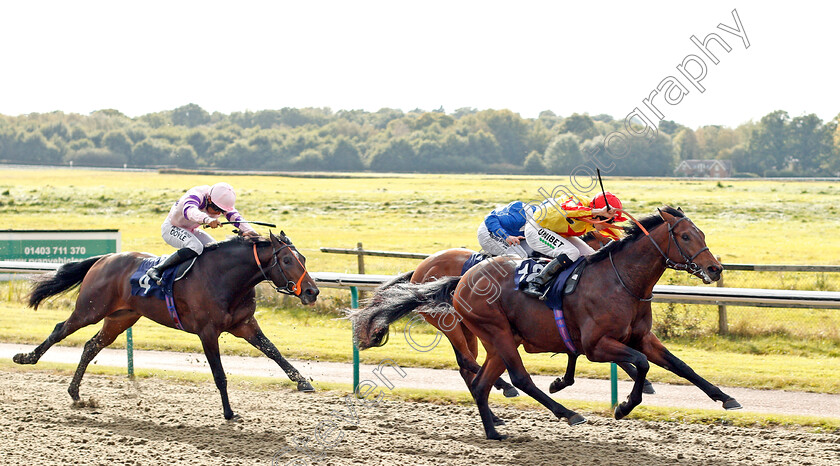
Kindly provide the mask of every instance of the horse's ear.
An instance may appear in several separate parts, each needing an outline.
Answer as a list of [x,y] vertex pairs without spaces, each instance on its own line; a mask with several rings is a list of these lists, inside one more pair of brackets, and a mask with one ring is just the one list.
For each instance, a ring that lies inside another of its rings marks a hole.
[[281,230],[280,235],[281,237],[285,237],[286,235],[283,230]]
[[657,208],[659,215],[665,222],[669,222],[673,220],[673,216],[659,208]]
[[677,209],[678,211],[683,212],[680,206],[678,206]]
[[273,245],[279,244],[279,240],[277,238],[270,229],[269,232],[269,236],[270,240]]

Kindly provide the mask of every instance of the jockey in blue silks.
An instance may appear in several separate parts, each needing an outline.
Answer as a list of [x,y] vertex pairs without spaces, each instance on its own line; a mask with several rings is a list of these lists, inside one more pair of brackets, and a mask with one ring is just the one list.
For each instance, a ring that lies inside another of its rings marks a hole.
[[514,201],[503,207],[496,208],[488,214],[477,230],[478,240],[483,252],[494,256],[503,255],[516,255],[526,259],[533,251],[524,240],[524,227],[530,217],[533,222],[533,213],[536,207],[519,201]]

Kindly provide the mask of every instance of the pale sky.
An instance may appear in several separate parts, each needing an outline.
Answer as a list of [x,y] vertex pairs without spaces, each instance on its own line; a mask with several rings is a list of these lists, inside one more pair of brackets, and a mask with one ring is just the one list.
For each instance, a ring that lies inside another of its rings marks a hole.
[[[658,97],[663,118],[694,127],[715,123],[733,127],[781,108],[793,117],[813,112],[826,121],[840,113],[837,37],[840,3],[829,1],[580,2],[540,1],[241,1],[21,1],[0,3],[0,113],[8,115],[56,111],[84,114],[112,107],[132,117],[194,103],[213,113],[293,107],[327,107],[336,110],[393,108],[453,111],[461,107],[509,109],[529,119],[548,109],[563,117],[573,113],[606,114],[623,119],[669,75],[690,83],[675,68],[689,55],[700,55],[707,65],[703,94],[691,85],[680,103],[671,106]],[[709,46],[720,62],[714,65],[690,40],[692,34],[702,40],[714,32],[732,48],[728,54],[715,44]],[[737,27],[731,11],[736,9],[750,48],[738,36],[717,28],[719,24]],[[689,65],[689,72],[699,72],[699,65]]]

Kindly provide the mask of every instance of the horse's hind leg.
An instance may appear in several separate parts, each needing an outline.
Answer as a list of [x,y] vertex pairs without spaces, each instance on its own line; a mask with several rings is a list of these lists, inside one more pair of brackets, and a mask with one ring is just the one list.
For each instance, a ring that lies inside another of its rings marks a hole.
[[[97,301],[82,300],[82,294],[77,300],[75,309],[71,315],[66,321],[58,323],[47,339],[43,342],[30,353],[21,353],[17,354],[13,357],[13,361],[18,364],[35,364],[51,346],[61,341],[68,336],[81,328],[90,325],[99,321],[104,317],[105,313],[95,311],[98,309],[105,309],[105,306],[97,305]],[[82,305],[83,301],[87,301]]]
[[536,386],[525,368],[516,347],[511,330],[508,328],[503,331],[486,335],[491,338],[497,353],[503,360],[514,386],[521,390],[542,404],[559,418],[565,418],[570,426],[587,422],[584,417],[558,403]]
[[61,333],[66,322],[59,322],[54,328],[54,329],[44,342],[43,342],[30,353],[19,353],[13,356],[13,361],[18,364],[36,364],[42,355],[53,345],[65,337],[67,336]]
[[[554,393],[559,391],[574,384],[574,375],[576,368],[577,355],[569,354],[566,370],[564,376],[556,378],[550,385],[549,392]],[[638,376],[638,372],[633,365],[625,362],[621,362],[616,364],[620,367],[635,381]],[[655,391],[650,381],[646,379],[644,381],[643,394],[655,394]]]
[[508,437],[506,435],[499,434],[495,427],[497,418],[490,409],[488,400],[493,381],[497,379],[505,370],[505,366],[501,358],[500,358],[488,347],[488,353],[483,366],[482,366],[469,389],[476,403],[480,415],[487,439],[490,440],[501,440]]
[[277,363],[292,381],[297,383],[298,391],[311,392],[315,391],[311,384],[300,373],[294,366],[285,359],[273,343],[264,335],[255,319],[252,317],[245,322],[234,328],[228,330],[230,333],[247,341]]
[[568,354],[567,367],[564,375],[555,379],[550,385],[549,390],[550,393],[554,393],[574,384],[574,377],[578,355],[574,354]]
[[[477,339],[464,324],[459,324],[451,330],[444,333],[450,341],[456,354],[461,375],[469,388],[475,374],[477,374],[480,368],[476,360],[478,354]],[[519,395],[518,391],[510,384],[500,377],[493,384],[494,388],[502,390],[505,397],[515,397]],[[437,322],[430,322],[436,327],[440,329]]]
[[79,387],[84,374],[88,365],[98,354],[102,349],[108,346],[121,334],[135,323],[141,317],[136,314],[128,314],[118,317],[109,316],[105,318],[102,329],[86,343],[78,366],[68,389],[70,395],[74,402],[80,400],[79,393]]
[[[463,355],[453,344],[453,348],[459,368],[459,372],[467,386],[468,390],[472,391],[472,386],[476,376],[480,372],[481,368],[474,359]],[[504,421],[491,412],[492,421],[495,426],[504,425]],[[494,387],[498,385],[500,381],[505,382],[499,377],[494,385]]]

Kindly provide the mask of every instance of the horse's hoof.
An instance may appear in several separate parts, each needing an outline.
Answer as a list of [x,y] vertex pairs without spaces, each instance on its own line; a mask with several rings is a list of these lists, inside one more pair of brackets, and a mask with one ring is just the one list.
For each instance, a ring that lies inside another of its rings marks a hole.
[[302,380],[297,383],[297,387],[298,391],[307,392],[314,392],[315,390],[313,386],[307,381],[306,380]]
[[496,426],[501,426],[506,424],[504,420],[500,418],[496,417],[494,417],[493,420],[493,425]]
[[568,424],[571,426],[579,425],[587,422],[587,421],[582,415],[575,413],[572,417],[568,418]]
[[243,420],[241,416],[240,415],[235,413],[231,413],[231,417],[225,416],[225,418],[227,422],[235,423],[240,422]]
[[723,406],[725,410],[733,410],[742,409],[742,405],[733,398],[730,398],[723,403]]
[[518,391],[515,387],[511,386],[510,387],[504,388],[503,391],[503,395],[508,398],[518,397],[519,396],[519,392]]
[[19,353],[13,356],[13,362],[17,363],[18,364],[34,364],[34,363],[31,359],[28,354],[24,353]]
[[567,387],[567,386],[564,380],[560,378],[556,378],[550,385],[549,388],[549,392],[551,393],[555,393],[562,390]]
[[627,410],[626,406],[626,402],[623,402],[616,406],[614,413],[615,420],[619,420],[623,418],[630,413],[631,410]]
[[643,389],[643,393],[651,395],[656,393],[652,385],[647,379],[644,383]]
[[500,441],[508,438],[508,435],[502,434],[497,433],[499,432],[494,432],[492,433],[487,433],[487,439],[490,440],[496,440]]

